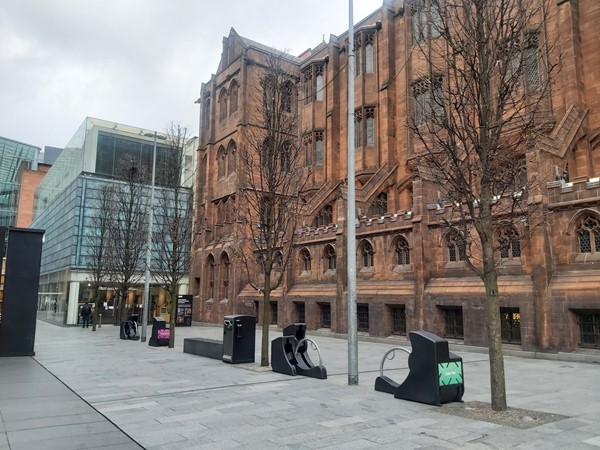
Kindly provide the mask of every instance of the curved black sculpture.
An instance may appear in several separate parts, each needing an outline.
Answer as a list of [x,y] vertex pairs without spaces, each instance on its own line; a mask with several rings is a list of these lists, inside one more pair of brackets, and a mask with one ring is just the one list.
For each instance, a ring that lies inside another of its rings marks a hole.
[[311,360],[307,352],[308,344],[312,340],[305,338],[306,325],[302,323],[295,323],[284,328],[283,333],[283,337],[276,338],[271,343],[271,366],[273,371],[276,372],[294,376],[301,375],[322,379],[327,379],[327,374],[325,367],[320,364],[316,366]]
[[410,371],[406,379],[400,384],[393,381],[387,377],[381,376],[376,379],[375,390],[392,393],[396,398],[434,405],[452,402],[460,402],[464,393],[464,385],[462,365],[462,359],[449,351],[447,341],[432,333],[424,331],[415,331],[409,333],[412,349],[408,359],[408,363]]

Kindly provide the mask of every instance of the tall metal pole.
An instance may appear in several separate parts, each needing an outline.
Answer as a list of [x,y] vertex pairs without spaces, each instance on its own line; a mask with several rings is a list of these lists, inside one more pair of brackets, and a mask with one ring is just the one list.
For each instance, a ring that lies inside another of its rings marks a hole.
[[347,197],[347,216],[346,220],[347,238],[347,247],[346,251],[347,261],[347,289],[348,331],[348,385],[358,385],[358,352],[357,329],[357,312],[356,299],[357,295],[356,266],[355,191],[355,160],[354,137],[355,132],[354,125],[354,80],[355,68],[354,45],[353,14],[353,1],[349,0],[348,69],[348,142],[347,146],[348,150],[347,177],[348,188]]
[[149,209],[148,232],[147,240],[146,263],[144,293],[143,313],[142,324],[141,342],[146,342],[148,317],[150,297],[150,277],[151,255],[153,224],[154,194],[155,190],[156,153],[157,145],[157,133],[155,130],[154,135],[152,166],[151,193]]

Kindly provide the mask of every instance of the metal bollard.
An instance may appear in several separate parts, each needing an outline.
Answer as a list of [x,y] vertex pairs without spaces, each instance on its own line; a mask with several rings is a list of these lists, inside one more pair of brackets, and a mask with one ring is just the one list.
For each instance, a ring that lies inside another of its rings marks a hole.
[[101,328],[102,324],[102,314],[99,314],[98,317],[98,328]]

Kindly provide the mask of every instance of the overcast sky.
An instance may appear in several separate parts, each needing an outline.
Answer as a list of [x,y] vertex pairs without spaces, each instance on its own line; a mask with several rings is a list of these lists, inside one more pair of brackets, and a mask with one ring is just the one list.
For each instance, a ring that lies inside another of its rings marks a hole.
[[[171,120],[179,121],[198,133],[198,107],[193,103],[199,96],[200,86],[217,70],[223,40],[232,26],[242,36],[298,55],[306,49],[317,45],[331,34],[339,35],[348,29],[348,0],[342,0],[74,0],[0,0],[0,135],[37,146],[64,147],[87,116],[94,117],[159,131]],[[355,23],[380,7],[383,0],[354,0]]]

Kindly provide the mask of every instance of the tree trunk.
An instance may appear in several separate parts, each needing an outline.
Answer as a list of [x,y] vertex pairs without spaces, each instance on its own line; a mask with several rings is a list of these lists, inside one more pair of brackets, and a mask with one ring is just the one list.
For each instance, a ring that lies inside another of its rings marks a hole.
[[269,336],[270,314],[270,300],[271,286],[270,273],[265,275],[265,282],[263,294],[262,336],[261,351],[261,366],[265,367],[269,366],[270,361],[269,358]]
[[120,325],[119,316],[120,312],[121,298],[120,300],[121,294],[121,293],[120,289],[116,289],[115,292],[115,297],[113,303],[113,316],[114,325]]
[[169,293],[170,303],[170,335],[168,348],[174,348],[175,338],[176,317],[177,313],[177,308],[176,295],[174,294],[175,290],[171,289]]
[[94,307],[93,312],[92,327],[92,331],[96,331],[96,327],[98,322],[98,296],[99,290],[98,286],[95,286],[94,291]]
[[118,320],[117,324],[120,325],[120,323],[129,319],[125,316],[125,312],[128,299],[128,290],[126,289],[121,292],[119,303]]
[[[503,411],[507,409],[504,363],[501,336],[501,328],[497,272],[493,269],[484,271],[483,279],[486,293],[486,300],[485,305],[487,328],[486,326],[489,350],[491,401],[492,409],[496,411]],[[492,258],[491,263],[493,267],[493,241],[489,240],[488,242],[482,242],[484,257],[484,270],[489,264],[490,260],[485,255]]]

